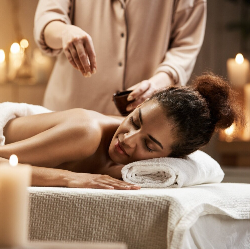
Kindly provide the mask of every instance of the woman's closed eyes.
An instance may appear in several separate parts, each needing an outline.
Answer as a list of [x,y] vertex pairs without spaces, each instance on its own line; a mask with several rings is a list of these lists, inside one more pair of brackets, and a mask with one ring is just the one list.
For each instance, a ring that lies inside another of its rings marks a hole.
[[[140,125],[136,124],[136,123],[133,118],[133,116],[131,116],[130,119],[130,121],[132,125],[136,130],[140,129],[140,126],[142,125],[138,124]],[[151,149],[148,145],[147,139],[144,139],[144,145],[147,151],[151,152],[151,154],[154,150]]]

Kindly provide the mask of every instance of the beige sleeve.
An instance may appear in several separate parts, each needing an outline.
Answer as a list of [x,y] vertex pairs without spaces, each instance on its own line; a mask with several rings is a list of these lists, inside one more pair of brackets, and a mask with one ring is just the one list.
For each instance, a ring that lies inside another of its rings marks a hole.
[[34,38],[38,46],[42,51],[48,55],[53,56],[57,55],[63,50],[61,49],[53,49],[47,46],[45,42],[44,35],[44,30],[47,25],[51,22],[57,20],[57,21],[61,21],[67,24],[71,23],[69,16],[71,5],[72,0],[39,0],[39,2],[36,10],[34,22]]
[[[185,85],[189,79],[193,70],[196,60],[198,54],[202,45],[204,37],[205,32],[206,18],[206,0],[195,0],[191,1],[183,0],[179,0],[176,10],[173,17],[173,21],[171,29],[171,39],[169,48],[165,55],[164,61],[160,64],[155,73],[161,72],[165,72],[169,74],[173,79],[176,84],[181,85]],[[189,4],[186,2],[194,2]]]

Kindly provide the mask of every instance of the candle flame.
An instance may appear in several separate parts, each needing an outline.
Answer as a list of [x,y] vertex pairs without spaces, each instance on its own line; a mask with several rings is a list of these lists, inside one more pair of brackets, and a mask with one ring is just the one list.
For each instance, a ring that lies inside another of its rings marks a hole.
[[242,54],[240,53],[238,53],[235,58],[236,63],[238,64],[242,64],[244,62],[244,58]]
[[14,167],[18,165],[18,157],[17,156],[13,154],[13,155],[10,156],[9,160],[9,164]]
[[25,39],[22,39],[20,42],[20,46],[25,49],[29,46],[29,42]]
[[226,131],[224,131],[227,136],[231,136],[233,133],[235,129],[235,124],[234,123],[228,128],[224,130]]
[[16,54],[20,52],[20,45],[18,43],[14,43],[12,44],[10,49],[11,53]]
[[4,62],[5,60],[5,54],[4,50],[0,49],[0,63]]

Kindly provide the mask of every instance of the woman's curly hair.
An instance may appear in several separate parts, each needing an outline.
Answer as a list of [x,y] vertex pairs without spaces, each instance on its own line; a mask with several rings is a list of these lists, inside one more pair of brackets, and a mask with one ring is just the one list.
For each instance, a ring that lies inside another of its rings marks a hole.
[[207,73],[196,78],[193,82],[192,86],[188,87],[179,87],[171,86],[162,91],[158,92],[151,97],[152,100],[157,100],[159,104],[163,107],[167,118],[172,120],[174,124],[173,133],[174,131],[175,141],[171,147],[172,153],[168,156],[175,157],[183,157],[195,151],[205,145],[209,142],[215,130],[228,128],[234,121],[243,124],[242,112],[239,105],[236,100],[236,94],[230,87],[227,81],[220,77],[212,74]]

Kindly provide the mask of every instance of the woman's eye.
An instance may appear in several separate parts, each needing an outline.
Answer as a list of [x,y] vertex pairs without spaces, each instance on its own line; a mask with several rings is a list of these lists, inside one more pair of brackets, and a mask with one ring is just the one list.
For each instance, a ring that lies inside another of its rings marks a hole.
[[137,129],[141,128],[140,127],[140,126],[135,123],[132,116],[131,118],[130,116],[130,121],[133,126]]
[[151,152],[155,151],[153,150],[148,146],[147,141],[148,140],[143,141],[145,142],[146,149],[150,152]]

